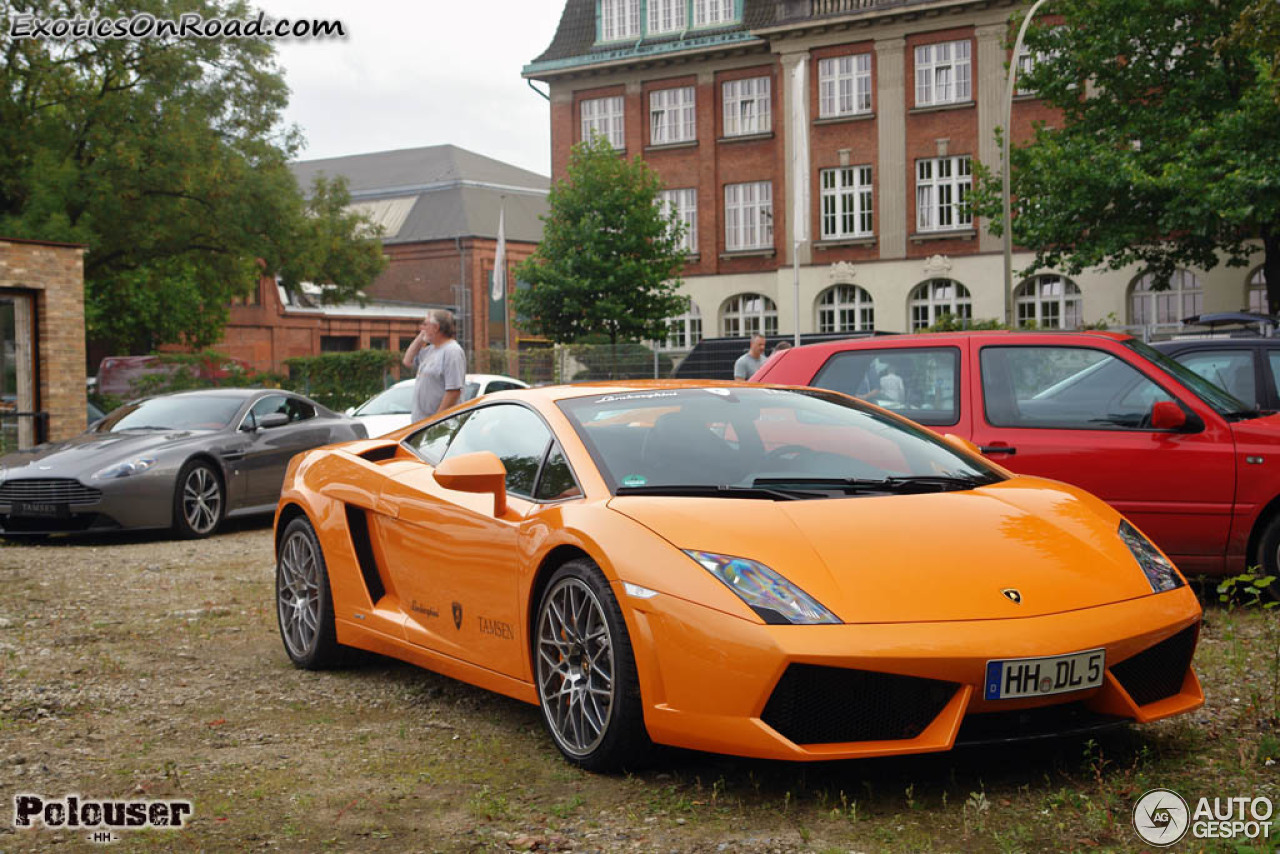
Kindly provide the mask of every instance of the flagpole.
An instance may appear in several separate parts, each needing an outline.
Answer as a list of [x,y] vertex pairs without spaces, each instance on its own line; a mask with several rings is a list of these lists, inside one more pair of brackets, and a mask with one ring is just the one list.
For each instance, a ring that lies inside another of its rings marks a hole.
[[809,215],[808,192],[809,188],[807,104],[808,92],[806,81],[806,57],[802,56],[793,71],[793,84],[791,96],[792,139],[793,155],[792,163],[793,205],[792,215],[793,247],[793,344],[800,347],[800,284],[799,280],[800,248],[808,238]]
[[500,208],[500,241],[502,249],[501,258],[504,289],[503,296],[504,336],[504,348],[510,350],[511,344],[510,302],[508,295],[505,241],[505,195],[501,195]]

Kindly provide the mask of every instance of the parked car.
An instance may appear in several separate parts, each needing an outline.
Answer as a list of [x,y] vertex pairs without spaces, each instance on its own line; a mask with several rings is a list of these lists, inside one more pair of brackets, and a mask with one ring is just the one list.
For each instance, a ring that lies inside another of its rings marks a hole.
[[53,533],[170,527],[180,537],[204,537],[213,533],[225,517],[270,511],[275,505],[288,461],[296,453],[321,445],[365,437],[364,425],[299,395],[276,390],[214,389],[143,398],[118,408],[77,437],[0,457],[0,536],[19,537]]
[[[411,378],[399,382],[357,407],[348,409],[346,413],[364,421],[369,436],[380,436],[409,425],[413,404],[413,389],[415,380]],[[466,374],[460,402],[464,402],[489,393],[507,390],[529,388],[528,384],[509,376],[486,374]]]
[[[1071,482],[1105,499],[1146,532],[1184,571],[1212,574],[1237,573],[1260,562],[1269,574],[1280,574],[1280,417],[1266,417],[1163,353],[1128,335],[1103,332],[996,332],[917,335],[848,341],[791,349],[775,355],[756,373],[755,380],[811,385],[845,392],[875,402],[941,432],[961,435],[1016,472]],[[889,396],[881,380],[890,365],[903,379],[902,397]]]
[[[179,366],[157,355],[136,356],[109,356],[100,362],[96,385],[98,393],[120,397],[129,397],[135,394],[134,383],[145,376],[175,372]],[[235,358],[227,358],[219,363],[205,358],[196,368],[196,372],[200,377],[214,381],[225,379],[234,371],[253,373],[253,367],[243,360]]]
[[[1200,324],[1216,331],[1212,337],[1187,337],[1154,343],[1156,348],[1227,391],[1250,407],[1265,412],[1280,412],[1280,338],[1256,334],[1259,329],[1269,332],[1274,330],[1277,319],[1268,315],[1235,312],[1184,318],[1184,324]],[[1229,329],[1229,335],[1224,336],[1218,330]]]
[[948,750],[956,743],[1015,740],[1152,720],[1197,708],[1204,700],[1191,664],[1202,611],[1174,565],[1111,507],[1075,487],[1013,475],[970,449],[875,407],[832,392],[707,382],[648,381],[572,385],[496,394],[385,437],[310,451],[291,464],[276,517],[276,610],[285,653],[301,669],[326,668],[350,647],[375,650],[539,706],[552,739],[568,761],[596,771],[628,766],[651,742],[754,757],[811,760]]

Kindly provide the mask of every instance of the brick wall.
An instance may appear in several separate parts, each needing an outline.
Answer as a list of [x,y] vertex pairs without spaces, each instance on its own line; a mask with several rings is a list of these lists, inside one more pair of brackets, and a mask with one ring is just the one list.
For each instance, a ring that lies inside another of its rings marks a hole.
[[85,341],[83,263],[84,246],[30,242],[0,238],[0,294],[28,298],[33,303],[35,317],[34,368],[38,379],[32,407],[49,413],[49,440],[72,437],[86,428]]

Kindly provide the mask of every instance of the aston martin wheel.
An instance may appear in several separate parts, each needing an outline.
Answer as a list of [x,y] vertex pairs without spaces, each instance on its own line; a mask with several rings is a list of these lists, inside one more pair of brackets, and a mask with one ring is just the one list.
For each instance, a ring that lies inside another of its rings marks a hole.
[[594,563],[584,558],[565,563],[551,578],[542,596],[537,613],[535,645],[537,687],[543,719],[559,750],[568,760],[590,771],[608,771],[636,765],[650,745],[645,729],[635,662],[623,616],[609,585]]
[[187,538],[201,538],[209,536],[218,528],[225,514],[225,502],[223,486],[218,474],[209,463],[201,460],[192,460],[184,464],[177,477],[174,497],[173,522],[174,530],[179,536]]
[[322,669],[342,663],[344,648],[337,643],[332,598],[324,556],[311,523],[304,516],[291,521],[280,539],[277,556],[276,589],[278,624],[286,652],[297,667],[310,670]]

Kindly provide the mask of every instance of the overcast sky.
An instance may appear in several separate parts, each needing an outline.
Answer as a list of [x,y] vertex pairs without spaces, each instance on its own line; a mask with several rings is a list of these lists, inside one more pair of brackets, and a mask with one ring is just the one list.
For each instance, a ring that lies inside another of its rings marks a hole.
[[550,45],[565,0],[429,0],[414,2],[371,0],[356,4],[334,0],[256,0],[255,4],[273,18],[324,18],[343,21],[346,39],[282,40],[276,42],[279,60],[292,94],[285,119],[301,127],[307,141],[301,160],[441,144],[454,145],[550,176],[549,104],[520,76],[521,68]]

